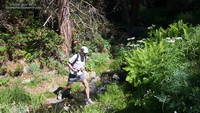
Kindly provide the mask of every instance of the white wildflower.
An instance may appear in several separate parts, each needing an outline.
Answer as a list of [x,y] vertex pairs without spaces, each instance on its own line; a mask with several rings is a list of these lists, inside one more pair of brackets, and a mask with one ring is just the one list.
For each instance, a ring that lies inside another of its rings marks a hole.
[[128,40],[134,40],[136,38],[134,37],[130,38],[126,39]]
[[170,40],[171,38],[170,37],[166,37],[166,40]]
[[130,45],[127,46],[134,47],[134,44],[132,44]]
[[156,26],[154,25],[147,27],[147,29],[152,29]]
[[136,42],[142,43],[145,42],[145,39],[143,39]]
[[171,40],[167,40],[167,42],[172,43],[174,43],[176,41],[172,39]]
[[182,40],[182,37],[176,37],[176,40]]
[[134,47],[136,47],[141,46],[139,44],[135,44]]

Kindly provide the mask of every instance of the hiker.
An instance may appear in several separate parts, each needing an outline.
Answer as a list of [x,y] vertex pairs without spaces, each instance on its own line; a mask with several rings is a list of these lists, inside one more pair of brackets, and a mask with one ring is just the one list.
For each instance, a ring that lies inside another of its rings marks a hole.
[[66,97],[65,96],[68,98],[73,98],[70,93],[70,91],[71,87],[74,82],[82,82],[83,86],[84,84],[85,89],[85,93],[86,97],[85,102],[86,100],[86,104],[94,104],[94,102],[90,99],[90,95],[89,93],[90,91],[89,84],[86,79],[85,62],[86,64],[86,55],[88,52],[88,48],[84,46],[82,48],[81,46],[80,52],[74,55],[70,58],[68,63],[67,64],[69,68],[70,72],[68,80],[68,84],[60,91],[59,91],[58,95],[58,99],[62,99]]

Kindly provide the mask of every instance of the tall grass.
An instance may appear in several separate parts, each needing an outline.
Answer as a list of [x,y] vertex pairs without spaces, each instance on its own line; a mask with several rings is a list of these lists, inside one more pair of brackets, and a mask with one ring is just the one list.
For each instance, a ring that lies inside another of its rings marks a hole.
[[[15,112],[16,109],[17,111],[17,112],[21,112],[25,110],[28,110],[28,107],[31,107],[33,109],[37,109],[41,105],[43,98],[44,97],[40,96],[33,95],[27,92],[24,89],[20,88],[16,83],[15,87],[10,88],[6,89],[1,89],[0,92],[0,104],[1,102],[0,107],[1,105],[0,109],[0,113],[1,112],[5,113],[3,112],[10,113]],[[19,109],[21,111],[18,111]]]
[[86,63],[87,61],[86,68],[90,71],[94,71],[98,74],[100,74],[108,69],[109,69],[110,63],[111,63],[110,60],[110,54],[108,53],[93,53],[88,57]]

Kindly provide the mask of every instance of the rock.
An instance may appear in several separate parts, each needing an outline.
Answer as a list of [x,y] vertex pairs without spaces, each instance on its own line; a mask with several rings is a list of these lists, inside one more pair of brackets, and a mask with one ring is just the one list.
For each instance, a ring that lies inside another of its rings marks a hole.
[[29,71],[29,67],[27,66],[25,66],[23,70],[23,73],[28,73]]
[[96,73],[97,72],[88,72],[88,79],[95,78],[97,76]]
[[59,103],[65,101],[63,100],[58,100],[55,98],[51,98],[47,99],[44,103],[44,105],[50,105]]
[[115,80],[120,80],[119,76],[116,74],[115,74],[111,77]]
[[28,113],[29,111],[28,107],[26,106],[17,105],[13,105],[11,108],[12,113]]
[[90,93],[92,94],[96,94],[97,90],[97,88],[95,84],[91,84],[89,85],[90,89]]
[[7,75],[0,75],[0,79],[3,78],[7,78],[9,76]]
[[49,92],[53,92],[58,89],[59,86],[57,85],[50,85],[48,88],[48,89]]
[[70,107],[70,104],[67,105],[65,103],[63,108],[65,111],[69,111]]
[[89,88],[90,86],[90,93],[93,94],[98,94],[103,93],[107,90],[106,89],[105,85],[102,85],[98,87],[94,84],[90,84]]
[[109,80],[105,80],[104,79],[103,84],[110,84],[112,82]]
[[102,86],[98,87],[96,93],[98,94],[102,93],[106,91],[106,87],[104,85],[100,85]]
[[101,80],[102,79],[98,76],[94,77],[90,80],[90,83],[96,83],[96,82]]
[[96,94],[97,90],[96,83],[102,79],[98,76],[96,76],[94,77],[90,80],[89,88],[90,86],[90,93],[95,94]]
[[66,101],[65,99],[59,100],[55,98],[50,98],[46,100],[43,104],[44,107],[49,108],[57,108],[58,110],[63,108]]

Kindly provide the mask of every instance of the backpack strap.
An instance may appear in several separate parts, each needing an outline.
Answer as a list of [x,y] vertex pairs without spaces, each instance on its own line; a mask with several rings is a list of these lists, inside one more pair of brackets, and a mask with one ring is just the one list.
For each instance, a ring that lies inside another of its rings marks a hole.
[[73,63],[71,65],[73,66],[75,64],[79,57],[79,54],[77,54],[77,56]]
[[85,61],[85,65],[86,63],[87,60],[85,59],[87,59],[85,55],[84,59]]

